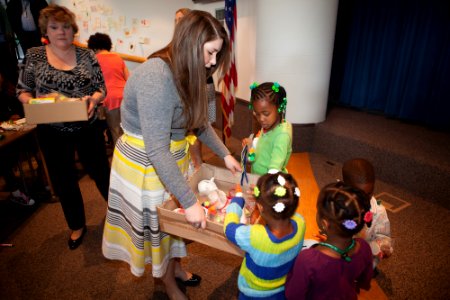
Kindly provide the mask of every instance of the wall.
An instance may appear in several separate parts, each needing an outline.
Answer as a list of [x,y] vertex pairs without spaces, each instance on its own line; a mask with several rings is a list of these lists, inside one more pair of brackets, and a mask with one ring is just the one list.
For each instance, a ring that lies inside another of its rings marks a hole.
[[[277,81],[286,88],[288,95],[287,120],[297,124],[308,124],[322,122],[325,118],[334,36],[338,0],[237,0],[237,16],[236,56],[238,79],[237,97],[247,101],[250,95],[249,86],[253,81]],[[66,6],[77,12],[77,18],[81,19],[79,40],[84,43],[90,35],[101,29],[112,36],[116,51],[144,57],[167,44],[173,33],[175,11],[181,7],[208,11],[215,15],[215,10],[224,8],[224,0],[205,4],[195,4],[190,0],[149,0],[145,1],[133,0],[58,0],[53,2]],[[127,62],[131,71],[137,64]],[[221,92],[221,87],[217,85],[216,90]]]
[[281,1],[265,0],[254,0],[255,28],[256,43],[255,60],[255,80],[259,82],[270,81],[277,81],[286,88],[288,101],[286,117],[290,122],[300,124],[317,123],[325,120],[334,40],[338,1],[334,0],[285,0]]
[[[215,8],[223,8],[224,1],[206,4],[195,4],[190,0],[166,0],[162,1],[154,0],[148,0],[144,1],[134,0],[56,0],[51,2],[65,6],[72,10],[76,15],[79,32],[77,39],[80,42],[86,44],[90,35],[96,32],[103,32],[109,34],[113,42],[113,51],[139,57],[146,57],[153,52],[165,46],[170,40],[173,34],[174,22],[174,15],[176,10],[183,7],[208,11],[215,15]],[[131,71],[139,64],[126,62]]]

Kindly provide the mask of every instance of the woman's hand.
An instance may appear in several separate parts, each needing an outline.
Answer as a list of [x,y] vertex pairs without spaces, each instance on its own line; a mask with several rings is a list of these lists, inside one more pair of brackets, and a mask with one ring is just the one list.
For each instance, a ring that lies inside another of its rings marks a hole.
[[225,166],[234,174],[237,172],[242,172],[242,169],[239,162],[230,154],[224,157]]
[[88,118],[90,119],[94,115],[96,107],[103,99],[104,97],[103,93],[99,92],[95,92],[93,95],[89,96],[85,96],[80,99],[83,101],[87,101],[88,111]]
[[84,102],[87,102],[88,111],[88,117],[89,119],[94,115],[97,104],[97,103],[93,97],[91,96],[85,96],[80,99]]
[[23,92],[19,94],[18,98],[20,102],[24,104],[28,104],[29,102],[33,97],[31,93],[27,92]]
[[205,211],[203,207],[197,202],[195,204],[185,210],[185,217],[188,223],[190,223],[193,227],[205,229],[206,227],[206,222]]

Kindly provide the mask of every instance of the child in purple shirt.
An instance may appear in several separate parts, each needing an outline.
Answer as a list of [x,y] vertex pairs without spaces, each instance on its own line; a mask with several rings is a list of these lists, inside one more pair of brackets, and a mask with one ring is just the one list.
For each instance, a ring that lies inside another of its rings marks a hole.
[[326,242],[321,242],[308,249],[301,251],[297,257],[294,266],[288,275],[285,287],[285,294],[287,299],[356,299],[360,288],[368,290],[373,273],[372,264],[372,255],[370,247],[365,240],[352,237],[362,229],[365,224],[370,225],[372,218],[369,199],[363,192],[342,182],[326,185],[319,194],[317,204],[317,222],[322,232],[326,233],[327,238]]

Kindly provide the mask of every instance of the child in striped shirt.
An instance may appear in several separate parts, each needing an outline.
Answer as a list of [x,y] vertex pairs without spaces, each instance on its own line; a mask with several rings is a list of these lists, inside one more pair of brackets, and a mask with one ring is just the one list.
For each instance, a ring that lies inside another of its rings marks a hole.
[[299,201],[300,191],[295,180],[290,174],[279,172],[273,174],[268,173],[260,177],[254,189],[255,200],[266,225],[257,224],[251,225],[246,225],[239,222],[245,202],[241,192],[237,192],[227,209],[224,225],[224,231],[227,238],[246,252],[238,277],[239,299],[285,299],[284,292],[284,286],[287,274],[290,270],[302,246],[305,232],[305,220],[296,211]]

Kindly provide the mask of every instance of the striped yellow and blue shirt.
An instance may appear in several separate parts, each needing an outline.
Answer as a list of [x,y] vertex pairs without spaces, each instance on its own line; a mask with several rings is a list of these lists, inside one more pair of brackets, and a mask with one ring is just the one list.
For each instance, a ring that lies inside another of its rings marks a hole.
[[302,248],[305,231],[305,222],[302,216],[297,213],[290,219],[294,229],[292,233],[282,238],[278,238],[271,233],[267,226],[258,224],[252,225],[247,225],[239,223],[245,201],[243,197],[234,197],[227,208],[227,212],[224,223],[224,231],[227,238],[239,247],[246,252],[240,271],[238,278],[238,287],[240,291],[239,299],[261,298],[264,299],[285,299],[284,294],[284,286],[287,275],[294,263],[295,259]]

